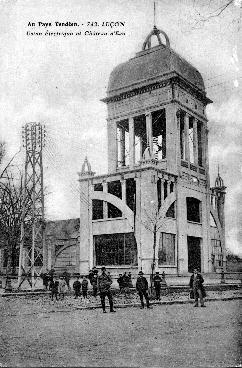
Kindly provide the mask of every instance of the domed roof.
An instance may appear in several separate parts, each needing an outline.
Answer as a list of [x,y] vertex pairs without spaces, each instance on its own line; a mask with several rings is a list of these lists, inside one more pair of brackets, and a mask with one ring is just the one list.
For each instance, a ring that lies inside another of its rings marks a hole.
[[[143,45],[143,50],[137,53],[135,57],[126,62],[119,65],[111,72],[107,92],[109,98],[123,92],[129,91],[135,88],[145,85],[149,82],[154,82],[158,81],[165,76],[169,76],[178,75],[182,77],[191,84],[204,93],[205,89],[203,79],[201,75],[195,67],[194,67],[170,48],[169,40],[166,33],[154,27],[153,31],[148,35]],[[159,46],[151,47],[151,36],[157,35]],[[164,35],[166,40],[166,46],[161,42],[160,33]]]

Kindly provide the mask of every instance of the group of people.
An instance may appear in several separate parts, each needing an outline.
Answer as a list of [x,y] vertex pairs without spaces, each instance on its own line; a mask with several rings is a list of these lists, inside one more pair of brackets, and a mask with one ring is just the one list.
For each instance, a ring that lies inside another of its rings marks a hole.
[[[93,295],[95,298],[99,292],[101,301],[101,305],[104,313],[106,313],[106,308],[105,299],[108,298],[110,308],[110,312],[115,312],[113,304],[113,299],[111,290],[112,280],[110,273],[106,271],[105,267],[101,267],[101,275],[98,274],[98,271],[95,266],[92,270],[90,270],[88,276],[77,276],[73,284],[74,296],[76,298],[83,296],[84,300],[87,300],[88,284],[88,278],[93,290]],[[44,286],[51,291],[51,299],[64,299],[65,292],[70,289],[70,275],[66,271],[58,278],[54,277],[54,273],[52,270],[47,274],[42,276]],[[198,307],[198,300],[200,299],[201,307],[205,307],[204,302],[204,298],[206,294],[203,284],[204,281],[202,275],[195,268],[190,280],[190,297],[195,299],[194,307]],[[150,303],[148,282],[142,271],[139,271],[136,283],[136,287],[141,303],[141,309],[145,307],[144,300],[145,299],[147,308],[151,308]],[[124,272],[124,274],[119,274],[117,281],[119,285],[120,291],[126,293],[129,288],[133,287],[131,273]],[[160,276],[159,272],[156,272],[153,278],[153,283],[157,300],[160,300],[161,285],[166,285],[164,274]]]
[[43,286],[44,286],[46,290],[52,290],[55,282],[56,288],[57,286],[57,281],[59,286],[60,282],[61,284],[60,280],[64,280],[63,285],[65,283],[68,289],[70,290],[70,281],[71,275],[66,271],[64,271],[62,275],[58,281],[56,277],[55,276],[55,270],[53,269],[50,270],[41,274],[41,277],[43,281]]
[[127,275],[127,272],[124,272],[124,274],[119,274],[119,276],[117,280],[117,282],[119,286],[120,292],[124,292],[126,294],[129,290],[129,289],[133,287],[132,280],[132,275],[130,271]]

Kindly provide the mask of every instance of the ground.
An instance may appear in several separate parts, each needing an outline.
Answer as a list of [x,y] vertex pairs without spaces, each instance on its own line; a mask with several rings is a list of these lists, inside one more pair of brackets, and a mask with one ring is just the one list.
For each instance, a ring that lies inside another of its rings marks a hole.
[[67,307],[68,301],[55,303],[51,303],[45,296],[34,299],[18,298],[1,298],[1,342],[0,353],[2,366],[43,366],[127,367],[233,367],[239,364],[239,306],[240,300],[220,301],[207,302],[207,308],[194,308],[192,304],[154,305],[151,310],[128,307],[119,309],[113,314],[109,313],[103,314],[101,309],[85,310],[76,310],[71,306]]

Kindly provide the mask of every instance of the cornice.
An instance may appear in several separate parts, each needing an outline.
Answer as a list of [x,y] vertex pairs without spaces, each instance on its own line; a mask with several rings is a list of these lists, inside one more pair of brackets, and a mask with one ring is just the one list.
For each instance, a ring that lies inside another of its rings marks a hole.
[[177,85],[191,94],[196,96],[199,100],[206,104],[213,102],[208,98],[207,99],[205,92],[203,92],[193,85],[191,84],[178,74],[175,76],[170,76],[162,81],[158,81],[142,86],[131,89],[130,91],[120,92],[112,96],[108,96],[100,101],[107,103],[120,101],[122,100],[151,91],[157,89],[165,87],[168,85]]

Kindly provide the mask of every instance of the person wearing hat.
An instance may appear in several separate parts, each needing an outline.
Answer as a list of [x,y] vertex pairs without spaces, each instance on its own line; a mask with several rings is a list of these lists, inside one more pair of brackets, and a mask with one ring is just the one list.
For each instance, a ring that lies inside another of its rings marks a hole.
[[156,300],[160,300],[160,295],[161,287],[162,279],[159,274],[159,271],[157,271],[153,279],[154,283],[154,286],[156,294]]
[[191,276],[189,285],[190,287],[191,297],[196,300],[195,301],[194,307],[198,307],[198,300],[200,297],[200,301],[201,307],[205,307],[204,302],[204,297],[206,297],[206,293],[203,284],[204,280],[202,276],[198,271],[197,269],[194,269],[192,276]]
[[144,307],[144,304],[143,297],[145,297],[147,308],[150,308],[149,302],[148,291],[148,283],[146,279],[143,275],[143,272],[141,271],[139,271],[138,276],[136,283],[136,289],[138,292],[140,298],[141,304],[141,309],[145,308]]
[[101,303],[103,311],[103,313],[106,313],[105,306],[105,298],[107,295],[109,302],[110,308],[110,312],[115,312],[113,308],[113,303],[112,294],[110,288],[112,283],[112,279],[111,278],[106,272],[106,268],[102,266],[101,271],[102,269],[102,273],[98,278],[98,289],[100,293]]

